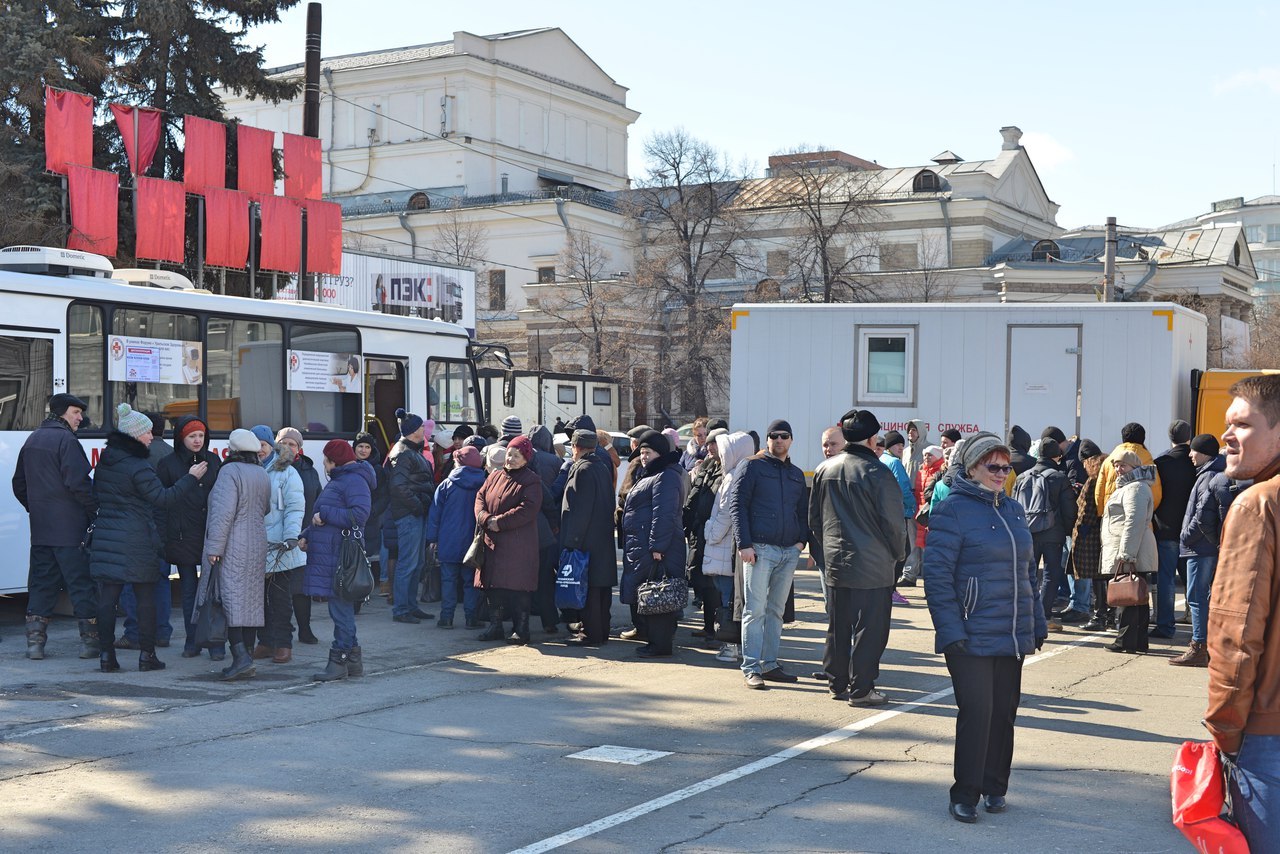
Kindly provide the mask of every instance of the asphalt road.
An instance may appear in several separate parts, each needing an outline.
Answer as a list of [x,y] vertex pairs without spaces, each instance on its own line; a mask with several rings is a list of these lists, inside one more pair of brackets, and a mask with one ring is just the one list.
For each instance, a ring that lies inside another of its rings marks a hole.
[[[1154,852],[1191,850],[1169,821],[1168,771],[1178,743],[1203,736],[1205,671],[1166,666],[1187,640],[1153,641],[1153,654],[1134,658],[1101,650],[1108,638],[1071,630],[1053,636],[1042,655],[1027,662],[1008,812],[962,826],[947,816],[955,709],[943,660],[935,654],[922,591],[906,591],[913,604],[897,607],[880,683],[892,704],[872,711],[829,700],[822,684],[811,679],[761,692],[747,690],[736,667],[718,662],[681,627],[674,661],[638,661],[632,643],[615,640],[596,652],[573,649],[534,628],[536,644],[526,648],[477,643],[473,632],[394,624],[380,599],[357,618],[368,674],[360,680],[317,686],[307,676],[324,664],[325,646],[297,646],[291,665],[261,664],[253,682],[220,683],[216,663],[179,657],[180,644],[162,652],[167,671],[138,674],[131,653],[120,653],[126,672],[106,675],[75,657],[75,621],[61,617],[51,627],[48,659],[35,663],[24,658],[21,599],[0,601],[0,847],[23,852],[413,851],[754,852]],[[819,666],[824,625],[815,575],[800,573],[799,620],[784,633],[785,666],[805,676]],[[639,764],[594,761],[573,755],[605,744],[657,753]],[[331,629],[322,606],[312,624],[323,639]],[[615,605],[615,623],[625,623],[625,609]]]

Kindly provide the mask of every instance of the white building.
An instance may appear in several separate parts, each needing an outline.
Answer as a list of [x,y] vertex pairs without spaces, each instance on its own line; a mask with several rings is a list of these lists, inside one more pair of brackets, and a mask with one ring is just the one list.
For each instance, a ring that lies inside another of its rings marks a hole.
[[1268,297],[1280,294],[1280,195],[1266,195],[1247,201],[1241,196],[1213,203],[1209,212],[1167,227],[1171,228],[1198,225],[1210,227],[1238,226],[1242,228],[1257,272],[1258,280],[1252,289],[1255,297]]

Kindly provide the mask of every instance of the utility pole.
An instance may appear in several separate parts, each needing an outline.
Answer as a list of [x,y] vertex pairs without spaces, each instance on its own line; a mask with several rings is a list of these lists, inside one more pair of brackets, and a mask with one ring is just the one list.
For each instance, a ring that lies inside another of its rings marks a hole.
[[[321,30],[322,15],[320,2],[309,2],[307,12],[304,60],[304,118],[303,136],[319,138],[320,96]],[[305,271],[305,259],[308,225],[304,212],[302,248],[303,258],[299,279],[299,298],[305,301],[316,301],[316,276]]]
[[1115,301],[1115,271],[1117,244],[1117,225],[1115,217],[1107,217],[1105,229],[1105,245],[1102,302],[1111,302]]

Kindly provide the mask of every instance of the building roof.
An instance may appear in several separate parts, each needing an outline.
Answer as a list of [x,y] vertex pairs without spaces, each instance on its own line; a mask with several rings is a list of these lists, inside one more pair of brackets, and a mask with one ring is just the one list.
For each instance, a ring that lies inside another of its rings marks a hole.
[[[1246,246],[1239,258],[1235,249],[1241,244],[1242,228],[1238,226],[1211,228],[1197,226],[1178,229],[1150,231],[1128,231],[1118,234],[1116,257],[1122,261],[1153,261],[1159,266],[1252,266]],[[988,265],[1007,263],[1032,262],[1036,244],[1051,242],[1057,245],[1056,258],[1046,263],[1077,263],[1103,260],[1105,249],[1105,233],[1100,229],[1087,228],[1065,233],[1049,240],[1016,239],[1006,244],[986,260]]]
[[[321,58],[321,66],[335,71],[374,67],[446,57],[455,55],[455,43],[453,39],[418,45],[385,49]],[[493,41],[529,35],[548,31],[555,28],[536,28],[481,36],[480,38]],[[284,76],[304,68],[303,62],[266,69],[267,76]]]
[[[874,170],[831,173],[823,176],[822,192],[835,204],[855,195],[877,200],[888,200],[929,197],[933,195],[947,195],[951,192],[950,177],[984,172],[998,179],[1007,164],[1003,159],[892,168],[881,168]],[[766,208],[793,204],[796,196],[804,192],[804,182],[814,180],[814,176],[783,173],[775,177],[744,180],[735,205],[744,208]],[[913,191],[916,176],[925,171],[933,172],[939,179],[939,190],[935,193]]]

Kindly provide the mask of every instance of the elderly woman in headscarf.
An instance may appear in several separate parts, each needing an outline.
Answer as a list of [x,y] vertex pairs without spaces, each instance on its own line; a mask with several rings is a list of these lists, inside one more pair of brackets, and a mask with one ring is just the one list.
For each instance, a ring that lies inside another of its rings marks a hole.
[[[1156,505],[1151,487],[1157,473],[1153,465],[1145,465],[1134,451],[1124,450],[1112,454],[1110,458],[1116,476],[1114,487],[1104,506],[1101,521],[1102,555],[1101,572],[1105,576],[1149,575],[1157,570],[1157,548],[1151,523]],[[1149,602],[1144,598],[1137,606],[1119,607],[1117,615],[1118,634],[1115,640],[1104,648],[1110,651],[1136,654],[1148,652],[1148,634]]]
[[475,574],[475,586],[485,590],[490,610],[490,624],[477,638],[485,641],[502,639],[504,618],[512,621],[512,633],[507,639],[509,643],[522,645],[530,642],[529,620],[532,594],[537,588],[539,564],[539,536],[538,521],[543,498],[543,482],[541,476],[528,465],[534,457],[534,447],[528,436],[516,435],[506,447],[502,467],[492,472],[478,491],[475,500],[475,521],[483,530],[485,552],[483,566]]

